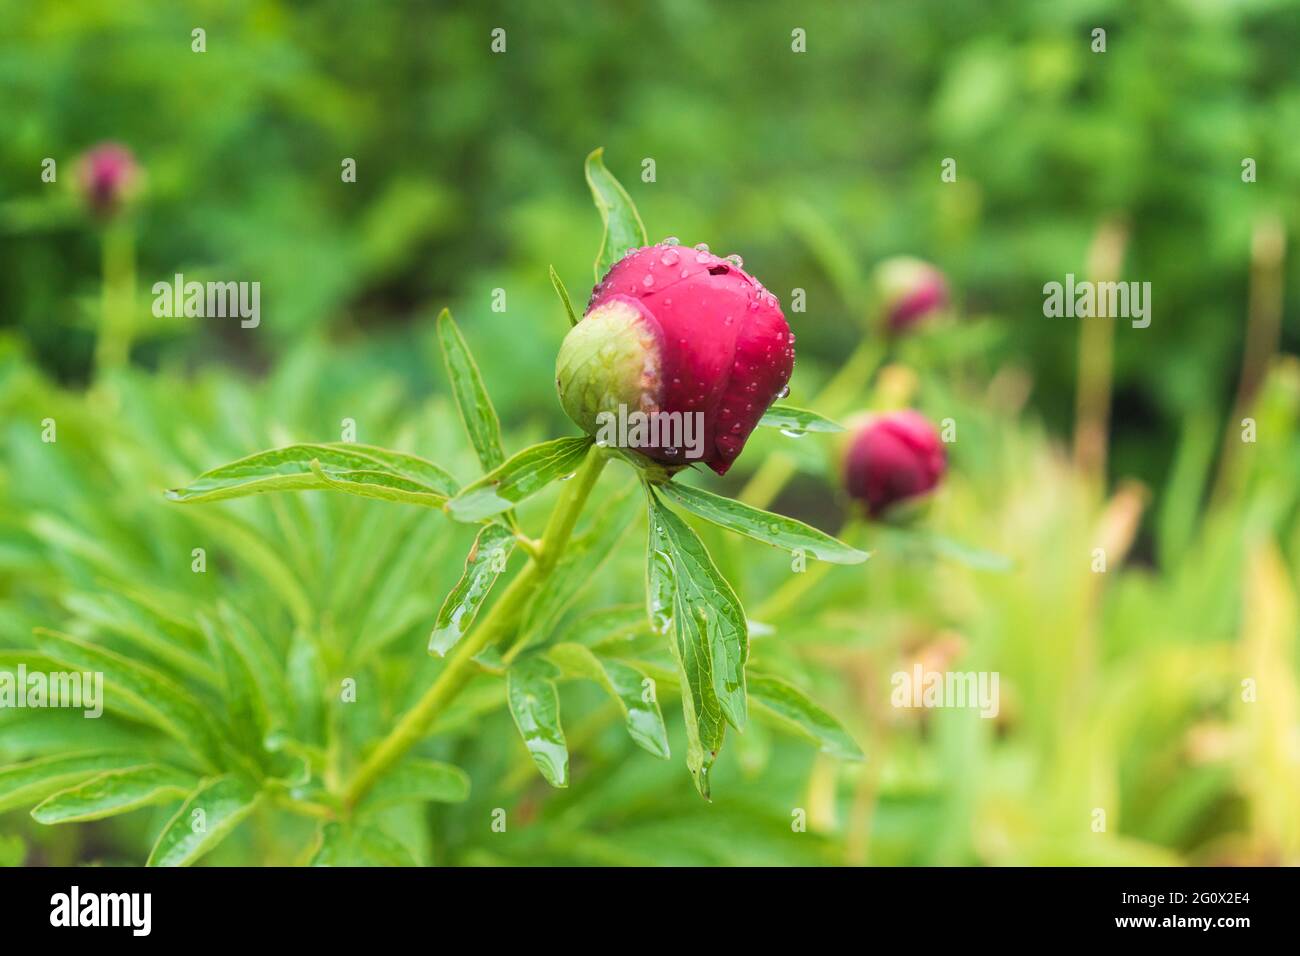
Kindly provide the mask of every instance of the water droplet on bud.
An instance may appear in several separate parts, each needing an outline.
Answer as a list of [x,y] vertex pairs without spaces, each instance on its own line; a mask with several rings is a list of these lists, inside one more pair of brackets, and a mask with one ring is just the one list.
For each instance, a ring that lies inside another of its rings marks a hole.
[[705,252],[709,252],[709,246],[706,242],[702,242],[695,245],[694,248],[698,251]]
[[790,388],[788,384],[785,384],[782,388],[778,394],[777,398],[782,400],[788,397],[790,393]]
[[643,285],[648,288],[654,285],[654,278],[652,274],[648,274],[643,278],[642,283]]
[[731,254],[725,257],[728,262],[736,268],[742,268],[744,263],[742,257],[737,254]]
[[680,240],[675,236],[668,236],[660,244],[664,246],[676,246],[680,244]]
[[663,266],[670,267],[676,264],[680,258],[680,254],[674,249],[669,249],[662,254],[660,261]]

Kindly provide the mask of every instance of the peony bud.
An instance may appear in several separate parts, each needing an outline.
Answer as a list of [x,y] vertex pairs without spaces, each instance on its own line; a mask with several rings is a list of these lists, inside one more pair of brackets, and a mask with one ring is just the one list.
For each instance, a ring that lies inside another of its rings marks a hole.
[[139,168],[132,153],[127,147],[111,142],[97,145],[84,154],[79,163],[79,183],[82,196],[90,210],[98,217],[112,217],[133,194],[139,179]]
[[876,268],[874,282],[887,329],[892,334],[902,333],[946,308],[949,301],[948,287],[943,273],[936,267],[921,260],[909,257],[895,257],[884,261]]
[[926,494],[937,486],[946,469],[946,453],[936,429],[925,417],[916,411],[904,410],[875,417],[860,428],[852,438],[846,455],[844,476],[846,489],[853,498],[864,503],[871,517],[878,517],[899,502]]
[[565,412],[584,430],[601,438],[602,423],[624,413],[637,413],[658,423],[624,444],[657,461],[676,466],[700,460],[721,475],[728,470],[767,408],[784,393],[794,363],[794,339],[776,298],[742,268],[739,257],[719,258],[702,246],[688,250],[667,242],[631,251],[596,285],[583,318],[568,334],[557,357],[557,385]]

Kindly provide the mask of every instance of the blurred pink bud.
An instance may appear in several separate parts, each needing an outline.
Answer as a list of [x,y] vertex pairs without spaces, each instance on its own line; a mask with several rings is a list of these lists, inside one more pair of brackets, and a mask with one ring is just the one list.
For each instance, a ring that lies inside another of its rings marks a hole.
[[946,470],[946,452],[936,428],[920,412],[905,410],[877,416],[860,428],[852,438],[845,461],[844,477],[846,489],[853,498],[864,503],[871,517],[878,517],[898,502],[926,494],[937,486]]
[[91,211],[98,217],[110,217],[116,214],[131,197],[139,180],[140,170],[132,153],[127,147],[116,143],[108,142],[94,146],[82,156],[79,165],[79,187],[84,200]]
[[874,279],[887,330],[895,334],[904,332],[945,309],[950,301],[946,276],[936,267],[919,259],[908,257],[895,257],[884,261],[877,266]]

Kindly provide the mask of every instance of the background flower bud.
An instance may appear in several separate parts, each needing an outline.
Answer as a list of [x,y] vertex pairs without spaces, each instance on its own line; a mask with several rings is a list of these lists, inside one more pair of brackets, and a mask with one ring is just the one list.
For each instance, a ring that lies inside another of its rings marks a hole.
[[913,257],[894,257],[879,263],[874,274],[874,283],[887,330],[891,333],[901,333],[926,320],[947,308],[949,301],[948,287],[944,274],[935,266]]
[[557,358],[557,384],[565,411],[583,430],[594,433],[597,414],[625,405],[628,411],[699,414],[704,429],[701,455],[689,458],[687,446],[639,446],[636,450],[660,462],[677,465],[701,460],[720,475],[728,470],[764,412],[785,391],[794,363],[794,339],[776,298],[741,267],[740,257],[719,258],[702,247],[684,248],[667,242],[630,251],[595,287],[583,319],[569,332]]
[[78,184],[84,202],[97,217],[109,217],[118,212],[134,193],[139,180],[140,170],[132,152],[126,146],[109,142],[95,145],[81,157],[78,167]]
[[912,410],[904,410],[873,417],[851,437],[844,465],[845,490],[855,499],[864,503],[871,517],[878,517],[895,504],[930,492],[937,486],[946,470],[946,450],[935,427],[921,414]]

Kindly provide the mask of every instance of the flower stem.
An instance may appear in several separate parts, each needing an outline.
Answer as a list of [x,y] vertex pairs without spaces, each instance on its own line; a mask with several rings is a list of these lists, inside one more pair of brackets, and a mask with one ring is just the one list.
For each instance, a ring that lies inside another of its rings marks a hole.
[[570,538],[585,504],[607,461],[604,450],[593,445],[577,472],[566,485],[550,517],[536,554],[514,579],[499,600],[453,650],[446,665],[420,699],[362,764],[345,790],[344,803],[349,808],[353,808],[383,774],[426,735],[433,722],[459,694],[477,672],[473,659],[482,651],[511,633],[531,598],[550,576]]
[[100,323],[95,353],[96,373],[105,373],[124,367],[129,359],[133,318],[131,312],[135,281],[135,255],[133,230],[126,223],[114,223],[105,227],[102,239],[102,278]]

